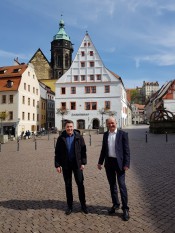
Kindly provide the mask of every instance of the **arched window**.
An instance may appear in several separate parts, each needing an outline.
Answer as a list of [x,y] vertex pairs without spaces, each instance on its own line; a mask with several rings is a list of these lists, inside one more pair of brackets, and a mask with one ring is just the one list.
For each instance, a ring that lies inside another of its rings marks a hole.
[[92,126],[93,129],[99,129],[99,120],[97,119],[93,119]]
[[67,53],[65,56],[65,67],[68,68],[69,64],[69,57]]

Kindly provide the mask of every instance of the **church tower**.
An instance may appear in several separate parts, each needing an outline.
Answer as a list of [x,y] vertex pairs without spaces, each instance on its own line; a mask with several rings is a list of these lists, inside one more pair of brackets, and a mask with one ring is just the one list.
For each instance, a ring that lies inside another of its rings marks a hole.
[[53,41],[51,43],[51,59],[52,77],[53,79],[57,79],[61,77],[70,67],[72,62],[73,45],[71,42],[69,37],[66,33],[64,27],[65,25],[63,20],[61,18],[59,25],[59,30],[57,34],[53,37]]

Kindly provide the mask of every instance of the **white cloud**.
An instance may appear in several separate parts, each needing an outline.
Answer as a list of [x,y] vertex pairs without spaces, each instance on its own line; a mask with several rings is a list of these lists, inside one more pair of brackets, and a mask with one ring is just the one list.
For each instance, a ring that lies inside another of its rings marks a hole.
[[19,57],[17,58],[22,59],[26,60],[30,58],[32,56],[30,56],[23,54],[16,53],[5,51],[0,49],[0,57],[3,58],[8,58],[13,59]]
[[175,53],[168,53],[170,54],[166,53],[168,54],[158,54],[145,56],[141,57],[137,57],[135,58],[136,68],[139,68],[140,67],[142,62],[146,62],[154,64],[160,66],[168,66],[175,65]]

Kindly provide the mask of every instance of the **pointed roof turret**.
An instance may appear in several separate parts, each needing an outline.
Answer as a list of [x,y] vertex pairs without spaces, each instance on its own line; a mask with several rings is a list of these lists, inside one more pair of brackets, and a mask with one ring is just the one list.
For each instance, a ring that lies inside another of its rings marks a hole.
[[59,40],[63,39],[69,41],[70,41],[70,37],[66,34],[64,27],[65,25],[63,19],[61,19],[59,25],[59,30],[57,34],[53,37],[53,40]]

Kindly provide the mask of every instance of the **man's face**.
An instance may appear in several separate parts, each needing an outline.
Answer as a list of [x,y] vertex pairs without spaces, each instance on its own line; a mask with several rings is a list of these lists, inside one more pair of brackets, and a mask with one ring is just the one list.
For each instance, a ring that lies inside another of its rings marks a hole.
[[115,119],[112,118],[108,119],[107,124],[107,125],[110,132],[114,132],[117,127],[117,124]]
[[72,135],[73,133],[74,127],[73,123],[67,123],[65,127],[65,129],[68,135]]

